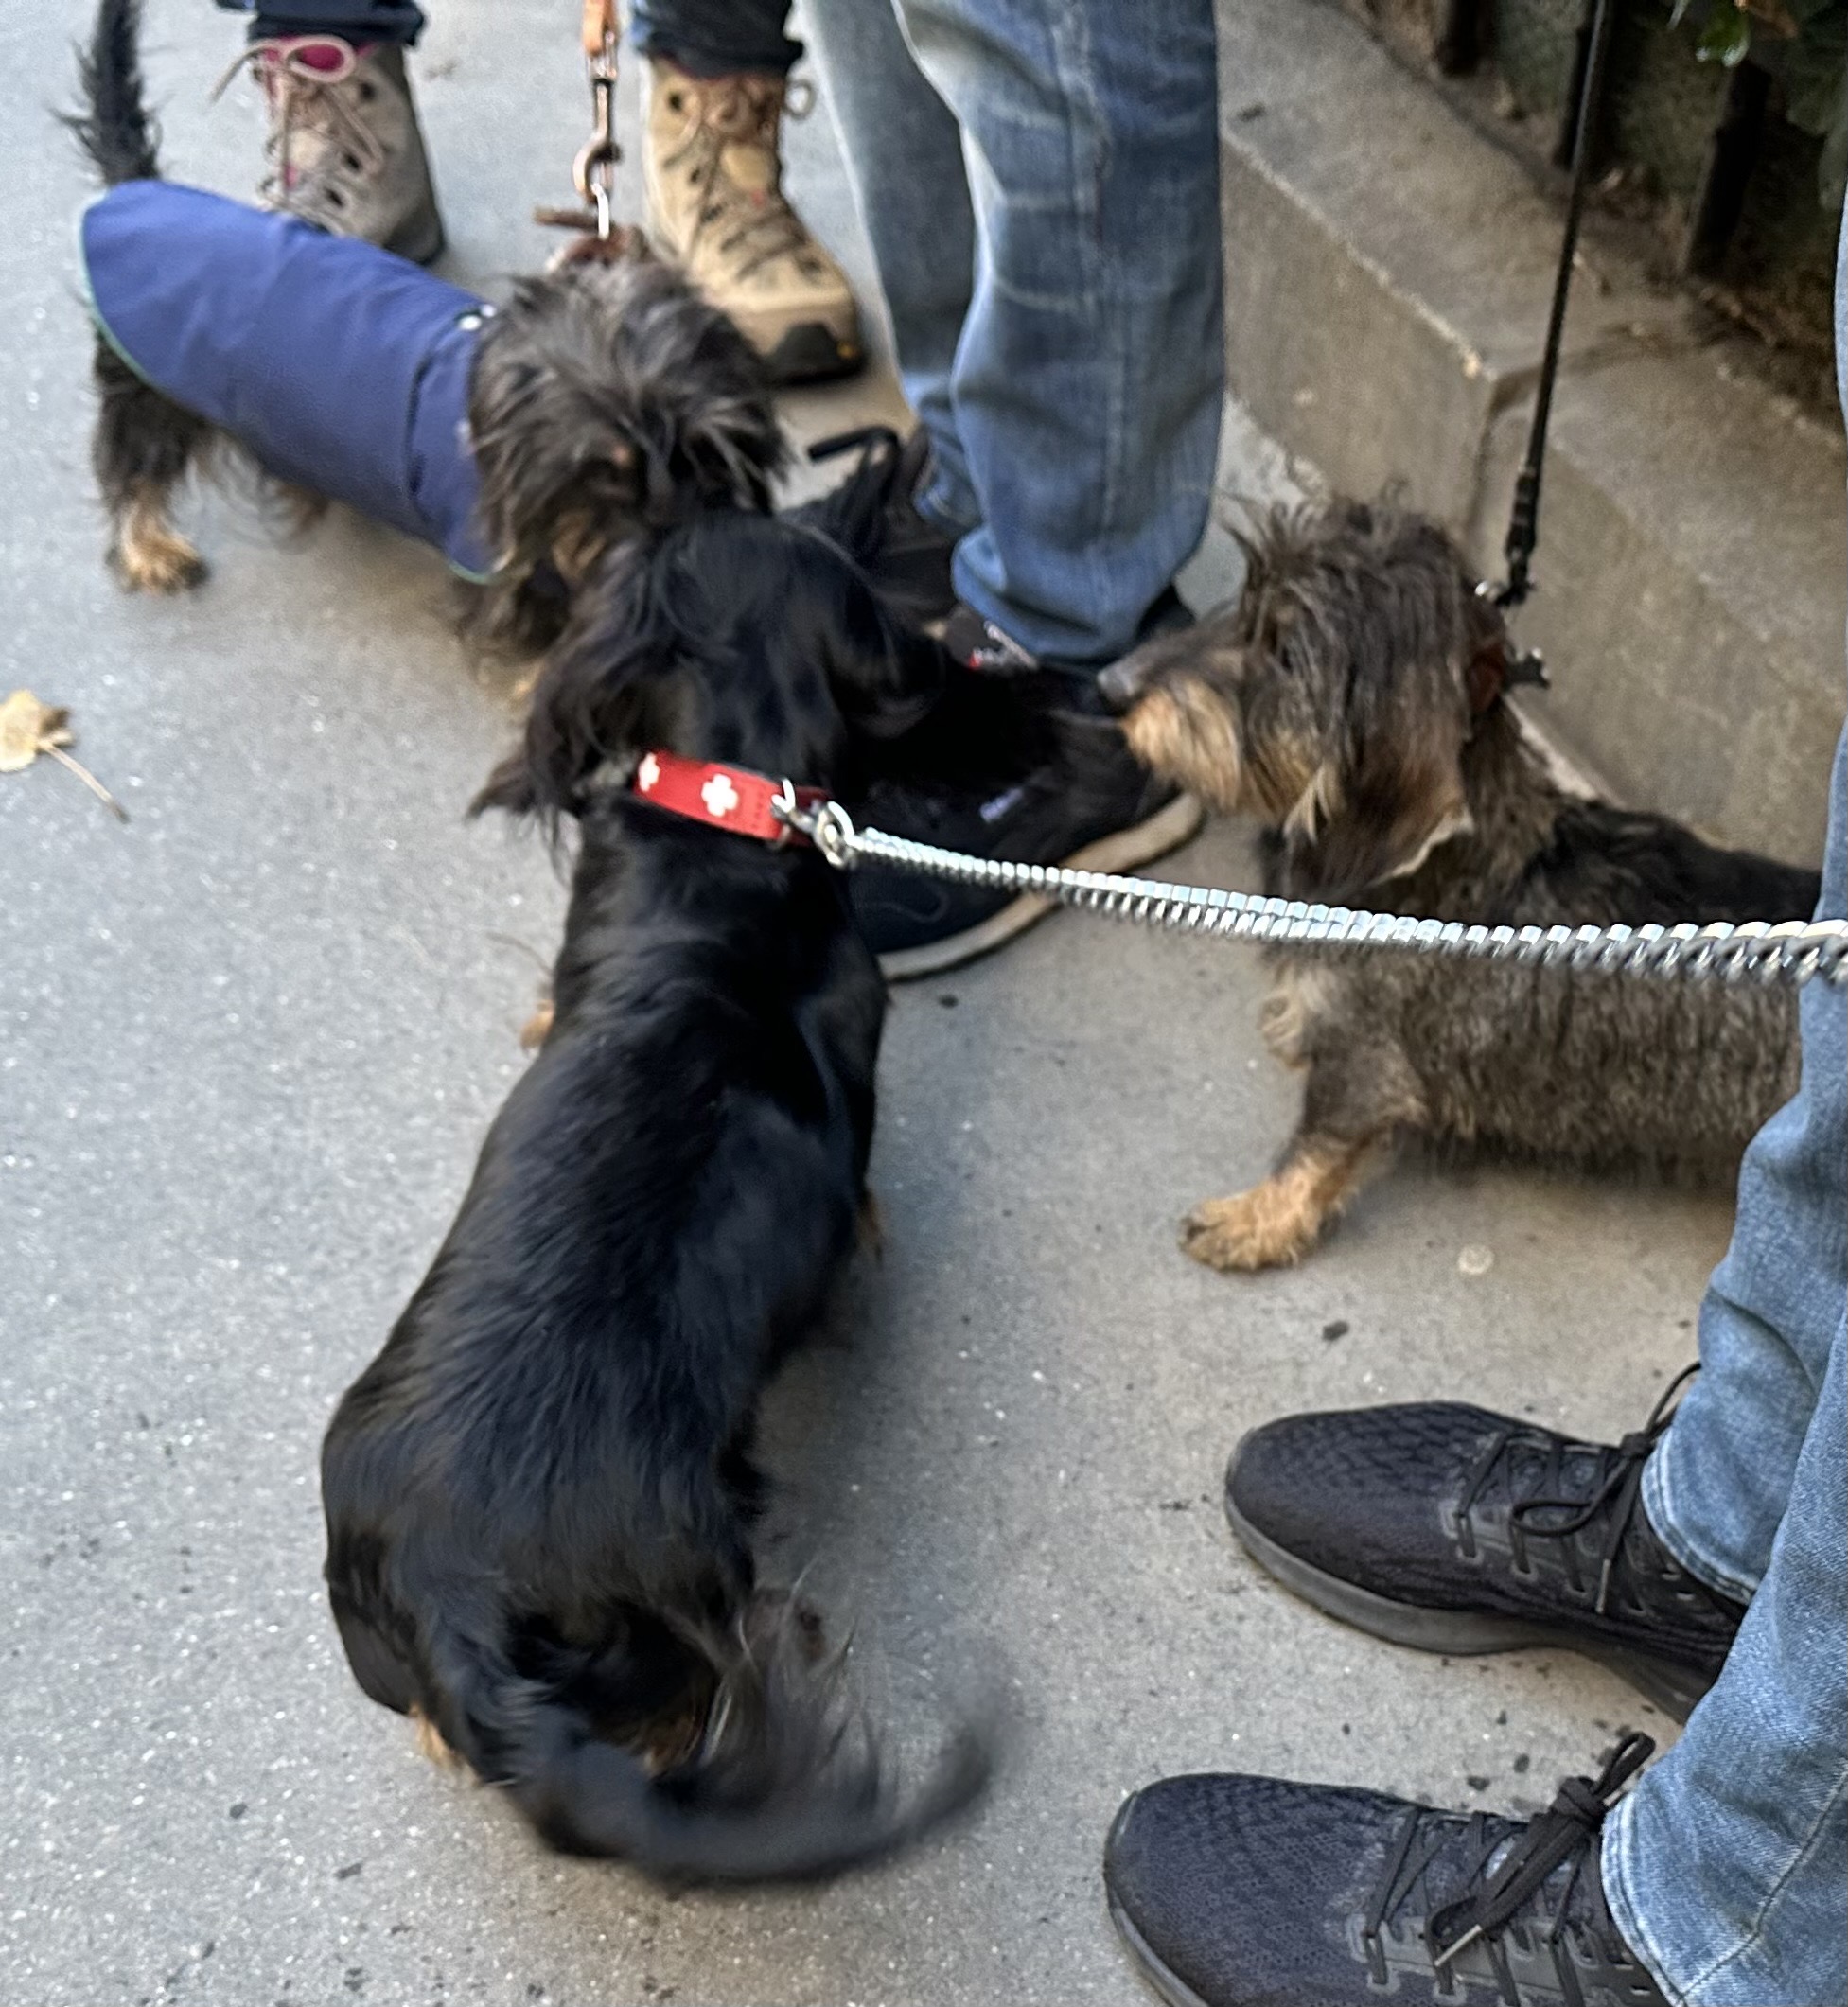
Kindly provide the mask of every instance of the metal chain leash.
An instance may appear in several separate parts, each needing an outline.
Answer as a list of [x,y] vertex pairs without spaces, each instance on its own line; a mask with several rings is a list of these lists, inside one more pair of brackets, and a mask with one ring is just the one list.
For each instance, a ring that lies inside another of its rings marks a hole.
[[1046,898],[1109,918],[1212,937],[1327,949],[1386,949],[1503,962],[1653,977],[1802,984],[1816,980],[1848,988],[1848,921],[1765,922],[1564,927],[1488,926],[1312,904],[1200,887],[975,856],[855,826],[846,810],[832,801],[801,809],[790,790],[772,804],[778,819],[811,840],[830,864],[845,871],[868,860],[930,877]]

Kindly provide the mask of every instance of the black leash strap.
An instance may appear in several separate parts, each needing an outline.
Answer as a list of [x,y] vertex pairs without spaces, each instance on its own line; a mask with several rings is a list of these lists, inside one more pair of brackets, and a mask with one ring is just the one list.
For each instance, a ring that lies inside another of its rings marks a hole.
[[1615,12],[1614,0],[1596,0],[1576,113],[1567,211],[1526,456],[1518,474],[1505,551],[1508,575],[1493,596],[1503,607],[1519,607],[1531,591],[1530,565],[1536,545],[1545,443],[1592,154],[1596,138],[1597,115]]

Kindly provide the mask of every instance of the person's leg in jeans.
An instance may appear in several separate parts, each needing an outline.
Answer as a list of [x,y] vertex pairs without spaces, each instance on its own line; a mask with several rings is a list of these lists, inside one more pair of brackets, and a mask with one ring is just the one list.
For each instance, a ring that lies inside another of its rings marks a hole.
[[[1100,667],[1123,652],[1200,538],[1209,504],[1223,390],[1215,40],[1209,0],[1168,0],[1129,9],[1103,0],[897,0],[898,36],[859,0],[816,0],[817,43],[891,314],[905,380],[936,448],[940,482],[924,502],[945,523],[973,526],[956,552],[959,597],[1019,647],[1043,660]],[[950,318],[967,290],[953,349],[945,356]]]
[[765,356],[779,381],[836,377],[858,367],[864,352],[857,310],[843,272],[813,237],[783,193],[780,142],[789,72],[804,51],[786,32],[788,0],[633,0],[629,24],[631,42],[644,60],[643,163],[650,235],[740,326]]
[[422,262],[442,250],[444,235],[405,65],[405,55],[422,31],[423,14],[410,0],[217,0],[221,9],[252,16],[246,59],[264,91],[270,124],[259,199],[267,206],[287,210],[334,234],[362,238]]
[[[1801,1001],[1804,1053],[1801,1093],[1754,1138],[1742,1167],[1734,1238],[1701,1305],[1699,1376],[1644,1474],[1645,1507],[1665,1544],[1693,1576],[1751,1604],[1722,1674],[1678,1745],[1619,1808],[1604,1840],[1602,1870],[1613,1914],[1674,2000],[1689,2007],[1769,2007],[1848,1999],[1843,1889],[1848,1886],[1848,1616],[1843,1562],[1848,1525],[1848,1411],[1844,1405],[1844,1353],[1848,1351],[1848,995],[1815,984]],[[1848,914],[1848,731],[1836,750],[1821,914]],[[1839,246],[1836,305],[1839,395],[1848,414],[1848,224]]]
[[[1755,1138],[1742,1165],[1734,1236],[1701,1305],[1699,1377],[1644,1474],[1645,1507],[1665,1544],[1692,1575],[1750,1606],[1721,1676],[1677,1746],[1618,1809],[1603,1843],[1603,1873],[1613,1913],[1673,1999],[1689,2007],[1748,2007],[1848,1999],[1843,1891],[1848,1882],[1848,1608],[1844,1602],[1844,1528],[1848,1526],[1848,1412],[1844,1406],[1844,1353],[1848,1351],[1848,996],[1815,985],[1804,995],[1802,1091]],[[1848,907],[1848,731],[1836,753],[1821,913],[1840,918]],[[1838,385],[1848,414],[1848,223],[1843,226],[1837,273]]]
[[912,499],[928,521],[954,538],[977,528],[982,510],[965,461],[955,413],[953,381],[956,359],[974,294],[977,231],[965,171],[962,132],[954,114],[918,67],[890,0],[811,0],[810,16],[817,27],[815,56],[843,136],[844,167],[860,215],[872,240],[892,330],[900,385],[929,443],[929,457]]

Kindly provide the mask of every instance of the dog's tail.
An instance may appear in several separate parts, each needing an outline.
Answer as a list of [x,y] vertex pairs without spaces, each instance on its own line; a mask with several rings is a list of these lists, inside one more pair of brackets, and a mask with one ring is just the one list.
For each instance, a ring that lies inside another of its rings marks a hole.
[[822,1880],[890,1857],[945,1825],[979,1799],[993,1769],[997,1734],[991,1719],[957,1729],[917,1785],[907,1789],[892,1770],[862,1712],[847,1700],[839,1661],[822,1662],[801,1623],[786,1614],[765,1638],[708,1634],[686,1638],[717,1681],[693,1752],[661,1764],[600,1736],[586,1712],[562,1696],[557,1682],[527,1677],[478,1631],[456,1631],[431,1657],[439,1695],[431,1714],[445,1740],[484,1778],[502,1786],[550,1845],[573,1855],[620,1858],[671,1883],[732,1884]]
[[89,42],[78,49],[80,109],[64,118],[107,187],[130,181],[159,179],[158,131],[147,111],[139,54],[141,0],[100,0]]

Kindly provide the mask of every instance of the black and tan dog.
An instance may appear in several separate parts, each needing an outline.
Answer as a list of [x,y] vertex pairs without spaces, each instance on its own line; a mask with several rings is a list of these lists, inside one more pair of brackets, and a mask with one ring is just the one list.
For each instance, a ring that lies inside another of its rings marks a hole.
[[97,341],[94,468],[110,520],[112,563],[131,589],[170,592],[199,584],[206,565],[174,522],[175,498],[190,475],[237,449],[304,511],[330,495],[439,547],[475,592],[466,618],[488,638],[537,649],[560,631],[573,587],[610,546],[707,506],[764,506],[784,453],[762,361],[731,323],[629,235],[607,246],[586,239],[492,304],[373,246],[163,179],[139,67],[139,0],[103,0],[79,62],[81,110],[69,122],[108,191],[85,212],[80,238]]
[[[1153,642],[1105,674],[1131,744],[1146,764],[1223,811],[1254,815],[1263,825],[1264,889],[1276,895],[1494,925],[1807,919],[1819,894],[1818,873],[1709,845],[1669,819],[1569,795],[1555,783],[1503,695],[1513,658],[1503,620],[1439,528],[1394,509],[1341,502],[1316,513],[1276,512],[1252,546],[1242,595],[1192,629]],[[1783,989],[1647,980],[1381,953],[1312,954],[1281,949],[1263,1030],[1275,1054],[1308,1073],[1302,1118],[1274,1173],[1252,1190],[1200,1205],[1183,1224],[1183,1248],[1215,1268],[1251,1270],[1299,1260],[1355,1188],[1367,1163],[1399,1131],[1600,1169],[1627,1166],[1697,1179],[1730,1177],[1748,1138],[1796,1087],[1795,1001]]]
[[[761,776],[849,792],[866,745],[913,725],[939,695],[942,657],[894,627],[850,560],[815,531],[748,511],[713,511],[596,562],[538,678],[521,748],[491,778],[480,803],[576,827],[577,852],[550,1033],[489,1131],[474,1178],[443,1247],[380,1354],[343,1399],[323,1450],[330,1599],[353,1670],[369,1696],[423,1721],[562,1850],[622,1857],[665,1878],[736,1880],[824,1875],[904,1846],[972,1800],[988,1768],[983,1738],[963,1733],[913,1794],[882,1776],[873,1736],[854,1731],[790,1603],[759,1589],[749,1538],[764,1482],[752,1459],[753,1420],[766,1381],[812,1326],[854,1238],[864,1201],[885,988],[846,908],[844,883],[814,849],[736,834]],[[694,786],[695,818],[662,807],[670,770]],[[692,784],[674,761],[717,764]]]

